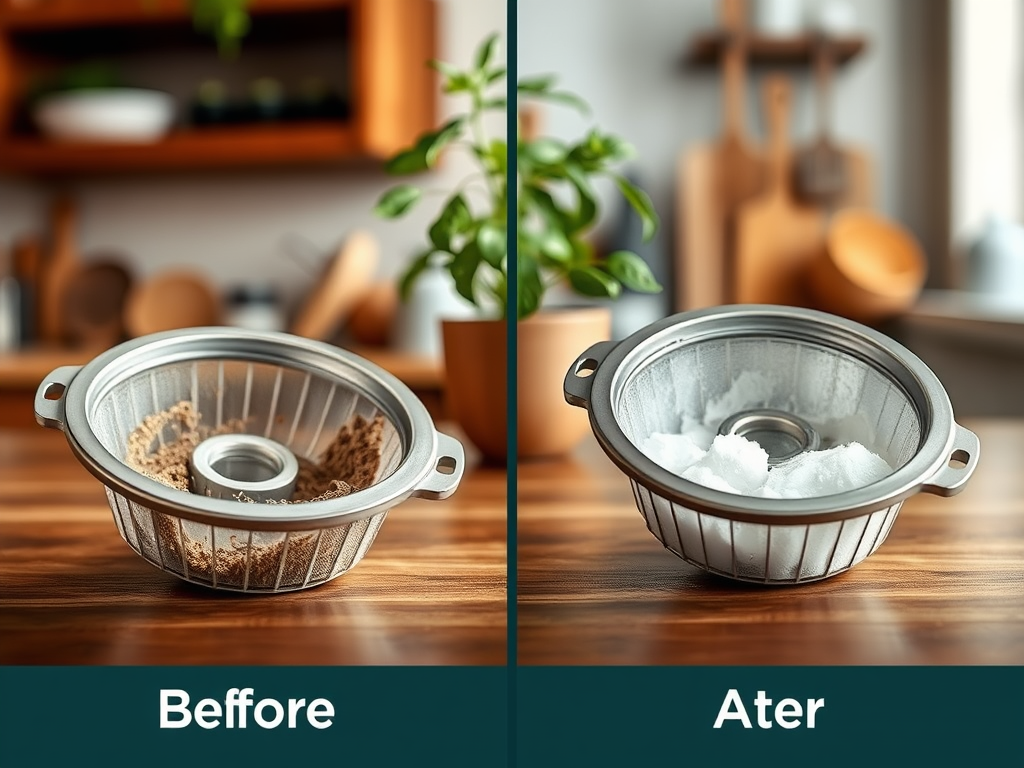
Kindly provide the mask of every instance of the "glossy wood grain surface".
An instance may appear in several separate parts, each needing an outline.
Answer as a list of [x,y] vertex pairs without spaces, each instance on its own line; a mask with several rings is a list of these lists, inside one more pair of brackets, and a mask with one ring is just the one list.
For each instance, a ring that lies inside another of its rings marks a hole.
[[62,434],[42,429],[0,432],[0,664],[286,664],[309,665],[358,664],[393,665],[504,664],[506,640],[506,475],[503,469],[470,467],[454,497],[444,501],[409,500],[390,512],[366,557],[348,573],[317,588],[278,595],[254,596],[221,593],[188,584],[147,564],[119,537],[101,485],[74,460]]
[[706,574],[671,554],[649,533],[634,503],[628,482],[590,438],[570,460],[519,466],[518,569],[519,663],[524,664],[952,665],[1024,664],[1024,421],[966,421],[982,440],[981,460],[965,491],[952,499],[919,494],[906,502],[881,548],[849,572],[817,583],[791,587],[749,585]]

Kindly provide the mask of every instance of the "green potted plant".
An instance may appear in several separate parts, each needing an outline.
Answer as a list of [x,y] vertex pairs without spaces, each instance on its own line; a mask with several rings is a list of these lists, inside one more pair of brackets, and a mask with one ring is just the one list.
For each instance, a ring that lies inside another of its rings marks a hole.
[[213,36],[217,43],[220,54],[226,58],[234,58],[238,53],[241,41],[249,32],[251,21],[248,12],[249,0],[190,0],[193,23],[197,31]]
[[[615,169],[633,150],[619,138],[593,127],[576,143],[517,131],[516,202],[516,305],[509,305],[508,190],[507,142],[485,135],[482,117],[490,110],[506,112],[505,69],[494,58],[499,37],[491,35],[479,47],[469,70],[438,61],[429,63],[442,75],[444,93],[467,97],[470,107],[389,160],[387,171],[398,175],[419,174],[434,167],[445,148],[462,148],[474,157],[477,172],[449,192],[427,232],[427,243],[401,276],[398,290],[404,298],[419,275],[435,262],[448,271],[458,293],[479,309],[478,319],[443,321],[444,354],[451,405],[462,428],[488,459],[505,459],[506,318],[515,317],[518,323],[518,458],[558,455],[574,447],[587,431],[587,423],[562,400],[561,379],[574,357],[592,343],[610,335],[610,314],[606,307],[547,308],[543,298],[555,285],[565,285],[580,297],[617,299],[624,287],[644,293],[662,290],[641,258],[628,250],[602,255],[588,238],[601,213],[594,182],[608,177],[640,216],[647,240],[657,231],[658,219],[648,196]],[[589,113],[586,103],[575,94],[556,88],[556,78],[550,75],[519,80],[517,100],[559,103]],[[424,198],[424,190],[409,182],[391,187],[377,202],[377,215],[398,219]]]

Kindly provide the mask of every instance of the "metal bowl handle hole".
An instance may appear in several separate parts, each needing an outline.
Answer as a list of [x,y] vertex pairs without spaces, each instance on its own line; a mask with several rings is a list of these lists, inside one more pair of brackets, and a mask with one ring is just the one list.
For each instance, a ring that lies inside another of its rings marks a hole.
[[59,401],[63,396],[66,390],[66,386],[62,383],[55,382],[51,383],[48,383],[43,393],[44,398],[49,401]]
[[965,469],[970,462],[971,458],[969,453],[962,449],[958,449],[951,454],[948,464],[948,467],[952,469]]
[[445,475],[453,475],[457,467],[457,462],[453,457],[443,456],[437,460],[435,468],[438,473]]
[[580,378],[585,378],[591,376],[597,368],[600,362],[592,358],[584,358],[578,362],[573,373]]

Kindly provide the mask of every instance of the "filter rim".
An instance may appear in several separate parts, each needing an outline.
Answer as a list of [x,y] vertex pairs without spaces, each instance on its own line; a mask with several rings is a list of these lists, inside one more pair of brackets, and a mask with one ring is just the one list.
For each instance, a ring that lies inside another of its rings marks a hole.
[[[438,448],[437,432],[425,406],[405,384],[384,369],[357,355],[329,344],[289,334],[212,326],[165,332],[140,337],[107,350],[85,365],[68,385],[64,400],[64,433],[73,453],[84,466],[106,486],[129,499],[156,512],[214,525],[242,526],[256,530],[301,530],[347,524],[385,512],[411,496],[433,469]],[[239,502],[183,492],[146,477],[121,462],[102,445],[89,420],[90,407],[112,387],[129,377],[173,362],[228,359],[284,365],[299,370],[314,371],[343,381],[377,403],[400,432],[408,448],[400,464],[389,476],[368,488],[333,499],[289,505]]]
[[[643,328],[613,346],[593,373],[588,407],[592,431],[606,454],[623,472],[650,491],[671,502],[712,515],[743,522],[802,524],[840,520],[884,508],[918,493],[947,462],[956,436],[952,407],[940,381],[922,360],[893,339],[864,325],[820,311],[779,305],[727,305],[675,314]],[[682,346],[706,339],[747,336],[753,331],[762,336],[772,332],[817,344],[868,362],[899,385],[917,410],[923,436],[916,452],[903,466],[876,483],[842,493],[803,499],[771,499],[730,494],[693,483],[665,469],[642,453],[626,436],[615,417],[615,405],[629,379],[650,362]]]

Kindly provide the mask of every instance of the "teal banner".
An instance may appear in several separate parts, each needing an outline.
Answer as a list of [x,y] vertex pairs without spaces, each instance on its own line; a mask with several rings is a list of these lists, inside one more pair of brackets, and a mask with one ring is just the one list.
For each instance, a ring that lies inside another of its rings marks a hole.
[[[869,765],[985,766],[989,768],[1024,767],[1024,668],[791,667],[565,668],[526,667],[518,669],[516,717],[509,718],[506,668],[132,667],[7,667],[0,670],[0,767],[13,768],[72,765],[201,767],[233,765],[268,766],[308,761],[333,765],[557,768],[713,764],[725,766],[774,765],[840,768]],[[509,722],[517,723],[512,741]]]
[[507,764],[506,667],[445,668],[299,667],[107,667],[0,667],[0,766],[7,768],[50,768],[56,766],[144,766],[148,768],[201,768],[205,766],[435,766],[475,768]]
[[901,766],[1017,768],[1024,765],[1024,668],[788,667],[758,668],[716,667],[654,668],[559,668],[523,667],[518,672],[518,765],[523,766],[586,766],[590,768],[667,765],[686,766],[784,766],[788,768],[864,768],[868,766]]

